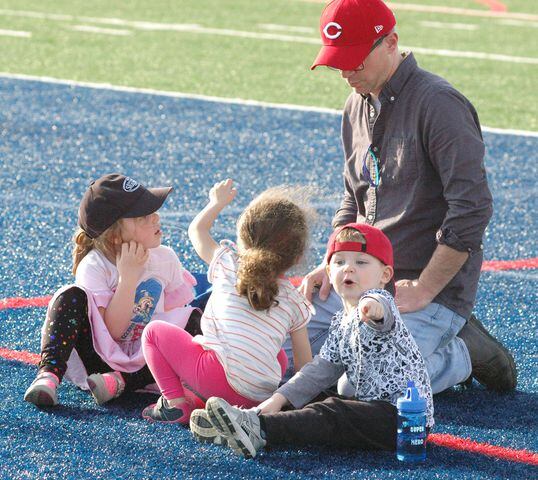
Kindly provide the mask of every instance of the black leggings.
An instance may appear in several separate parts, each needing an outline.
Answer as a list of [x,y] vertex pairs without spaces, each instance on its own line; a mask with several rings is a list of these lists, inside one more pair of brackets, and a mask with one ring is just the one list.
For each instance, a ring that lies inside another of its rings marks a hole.
[[[58,296],[49,312],[42,340],[41,360],[39,364],[39,372],[52,372],[61,380],[66,372],[68,359],[73,349],[76,350],[88,374],[109,372],[115,370],[104,362],[94,349],[88,313],[86,292],[77,287],[71,287]],[[125,383],[125,391],[133,391],[155,382],[149,368],[145,366],[138,371],[131,373],[122,373]],[[199,327],[199,312],[195,310],[186,327],[194,329]]]
[[336,397],[330,397],[320,401],[315,400],[301,409],[285,411],[271,414],[260,415],[261,427],[265,432],[268,445],[288,445],[301,446],[314,445],[351,448],[356,448],[362,450],[395,450],[396,446],[397,418],[396,408],[388,402],[380,401],[362,401]]

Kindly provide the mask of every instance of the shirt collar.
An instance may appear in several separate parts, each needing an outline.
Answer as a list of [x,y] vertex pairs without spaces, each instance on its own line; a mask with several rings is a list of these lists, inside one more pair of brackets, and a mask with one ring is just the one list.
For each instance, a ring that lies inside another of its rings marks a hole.
[[380,99],[383,97],[392,101],[397,98],[406,83],[413,73],[417,70],[418,66],[413,54],[410,52],[403,52],[404,58],[392,76],[383,88],[380,95]]

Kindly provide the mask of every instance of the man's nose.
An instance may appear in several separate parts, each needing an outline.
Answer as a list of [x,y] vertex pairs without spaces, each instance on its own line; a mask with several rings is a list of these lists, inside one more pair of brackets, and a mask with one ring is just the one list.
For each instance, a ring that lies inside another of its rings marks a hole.
[[355,72],[352,70],[342,70],[341,73],[342,78],[347,79]]

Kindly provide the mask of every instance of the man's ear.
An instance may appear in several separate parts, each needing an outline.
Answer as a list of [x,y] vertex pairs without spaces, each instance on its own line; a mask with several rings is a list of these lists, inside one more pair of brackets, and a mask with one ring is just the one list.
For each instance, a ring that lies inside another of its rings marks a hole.
[[387,36],[385,40],[387,46],[390,52],[391,52],[398,49],[398,40],[399,38],[397,32],[394,31]]

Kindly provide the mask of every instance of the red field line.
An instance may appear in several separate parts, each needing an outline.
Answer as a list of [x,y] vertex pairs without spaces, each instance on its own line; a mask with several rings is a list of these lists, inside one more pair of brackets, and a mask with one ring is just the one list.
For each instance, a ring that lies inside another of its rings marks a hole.
[[[476,442],[472,440],[447,434],[438,433],[428,435],[428,442],[446,448],[480,454],[504,460],[534,465],[538,465],[538,454],[527,450],[519,450],[492,445],[485,443]],[[26,351],[16,351],[0,347],[0,357],[8,360],[17,361],[28,364],[37,365],[40,359],[40,355]]]
[[484,261],[482,267],[481,271],[492,271],[511,270],[530,269],[534,269],[538,268],[538,257],[532,258],[509,261],[492,260],[488,261]]
[[507,12],[508,10],[507,6],[505,4],[498,0],[475,0],[475,2],[484,5],[494,12]]
[[[482,271],[498,271],[509,270],[532,269],[538,268],[538,257],[536,258],[532,258],[509,261],[502,261],[498,260],[484,261],[482,267]],[[7,309],[25,308],[34,307],[46,307],[52,297],[49,296],[28,298],[18,297],[0,299],[0,310]],[[290,280],[296,287],[301,283],[302,277],[291,277]]]
[[8,360],[12,360],[33,365],[37,365],[40,360],[40,355],[26,351],[20,351],[12,350],[0,347],[0,357]]
[[470,439],[458,437],[448,434],[437,433],[428,435],[428,442],[447,448],[480,454],[504,460],[534,465],[538,465],[538,454],[527,450],[519,450],[508,448],[477,442]]
[[0,299],[0,310],[7,309],[23,308],[34,307],[44,307],[48,305],[48,303],[52,297],[50,296],[44,296],[42,297],[25,298],[19,297]]

